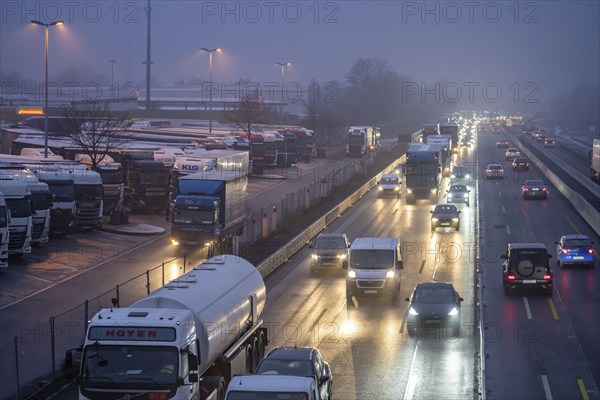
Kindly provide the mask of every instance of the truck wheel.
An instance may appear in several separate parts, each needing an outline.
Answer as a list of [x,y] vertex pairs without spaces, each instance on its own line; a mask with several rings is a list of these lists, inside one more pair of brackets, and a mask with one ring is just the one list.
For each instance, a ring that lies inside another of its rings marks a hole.
[[252,344],[248,344],[250,345],[247,345],[245,350],[246,354],[246,373],[250,374],[254,372],[254,362],[253,357],[254,353],[252,349]]
[[216,389],[217,395],[216,400],[225,400],[226,387],[225,382],[223,378],[218,376],[212,376],[201,379],[199,385],[200,385],[199,390],[200,400],[206,400],[210,394],[212,394]]
[[252,359],[252,373],[255,373],[259,362],[260,361],[259,356],[259,351],[258,347],[259,347],[258,339],[254,338],[251,345]]
[[266,345],[266,339],[264,333],[261,331],[258,336],[258,357],[260,361],[263,357],[264,357]]

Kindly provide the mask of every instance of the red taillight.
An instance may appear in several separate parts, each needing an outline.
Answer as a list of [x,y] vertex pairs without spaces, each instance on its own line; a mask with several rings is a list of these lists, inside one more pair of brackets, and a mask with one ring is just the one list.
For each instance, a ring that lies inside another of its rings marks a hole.
[[516,280],[516,276],[513,274],[508,274],[507,276],[507,280]]
[[544,187],[543,186],[542,191],[546,191],[546,188]]
[[524,188],[524,191],[529,191],[529,188]]
[[592,254],[593,253],[593,249],[591,248],[589,248],[588,251],[589,254]]
[[562,250],[561,248],[561,252],[564,254],[567,254],[568,252],[568,250],[564,248]]
[[526,163],[526,166],[529,167],[529,163]]
[[544,280],[551,280],[552,278],[550,274],[545,274],[543,277]]

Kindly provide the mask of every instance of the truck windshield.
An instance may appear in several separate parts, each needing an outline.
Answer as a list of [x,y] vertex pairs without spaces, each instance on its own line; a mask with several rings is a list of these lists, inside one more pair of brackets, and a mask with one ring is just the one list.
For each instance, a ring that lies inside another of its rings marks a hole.
[[52,198],[52,194],[50,193],[33,193],[32,196],[33,203],[36,210],[46,210],[50,209],[50,205]]
[[75,197],[79,200],[89,201],[90,200],[102,200],[102,185],[79,185],[75,187]]
[[121,170],[100,170],[99,172],[101,176],[101,180],[103,184],[119,184],[123,183],[123,174]]
[[230,391],[227,396],[226,400],[308,400],[308,393],[290,392],[272,392],[250,391]]
[[67,185],[49,185],[49,188],[52,194],[52,202],[72,202],[74,199],[74,186],[71,184]]
[[10,214],[12,218],[18,218],[29,217],[32,215],[32,211],[30,197],[28,196],[21,199],[6,199],[6,203],[9,210],[10,210]]
[[115,385],[122,383],[142,385],[147,384],[155,386],[157,384],[177,384],[179,372],[178,359],[179,352],[175,347],[151,346],[136,346],[87,345],[82,360],[82,384],[94,382]]
[[173,222],[177,224],[188,224],[199,225],[197,224],[208,225],[215,224],[217,221],[217,214],[216,210],[176,210],[173,218]]
[[2,228],[7,227],[8,221],[7,214],[7,210],[6,206],[0,206],[0,227]]
[[347,142],[350,143],[356,143],[360,144],[365,142],[365,139],[364,134],[348,134],[347,137]]
[[146,185],[150,184],[153,185],[166,184],[168,175],[164,172],[146,172],[141,175],[141,184],[145,184]]
[[364,250],[351,250],[350,263],[351,267],[355,269],[390,269],[394,267],[394,251],[390,250],[372,249]]

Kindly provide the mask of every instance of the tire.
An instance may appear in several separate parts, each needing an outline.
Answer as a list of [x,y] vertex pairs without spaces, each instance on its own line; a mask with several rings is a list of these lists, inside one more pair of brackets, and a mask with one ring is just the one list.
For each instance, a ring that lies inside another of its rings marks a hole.
[[260,361],[264,356],[265,354],[266,344],[266,339],[264,333],[261,331],[258,335],[258,356]]
[[252,373],[255,373],[257,369],[258,364],[260,360],[259,355],[259,351],[258,347],[259,347],[258,339],[254,338],[251,345],[252,357]]
[[216,388],[217,392],[216,400],[225,400],[225,395],[226,389],[225,382],[223,378],[218,376],[209,376],[211,377],[206,377],[200,380],[199,386],[200,396],[200,400],[204,400],[207,393],[212,393]]

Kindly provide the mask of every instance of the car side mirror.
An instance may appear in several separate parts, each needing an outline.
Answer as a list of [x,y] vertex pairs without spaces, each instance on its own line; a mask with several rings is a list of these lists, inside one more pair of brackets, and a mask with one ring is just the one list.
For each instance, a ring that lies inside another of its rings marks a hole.
[[459,214],[463,211],[461,211],[459,209],[458,214]]
[[559,242],[555,242],[555,244],[560,245],[560,243]]
[[321,376],[319,380],[320,383],[323,384],[329,381],[330,378],[328,374],[325,374]]
[[460,302],[464,301],[465,300],[461,297],[459,297],[458,300]]
[[433,211],[430,211],[431,214],[433,214]]
[[314,247],[314,246],[311,242],[308,246],[309,249],[313,249]]
[[410,298],[408,296],[407,298],[406,296],[405,301],[410,302]]

